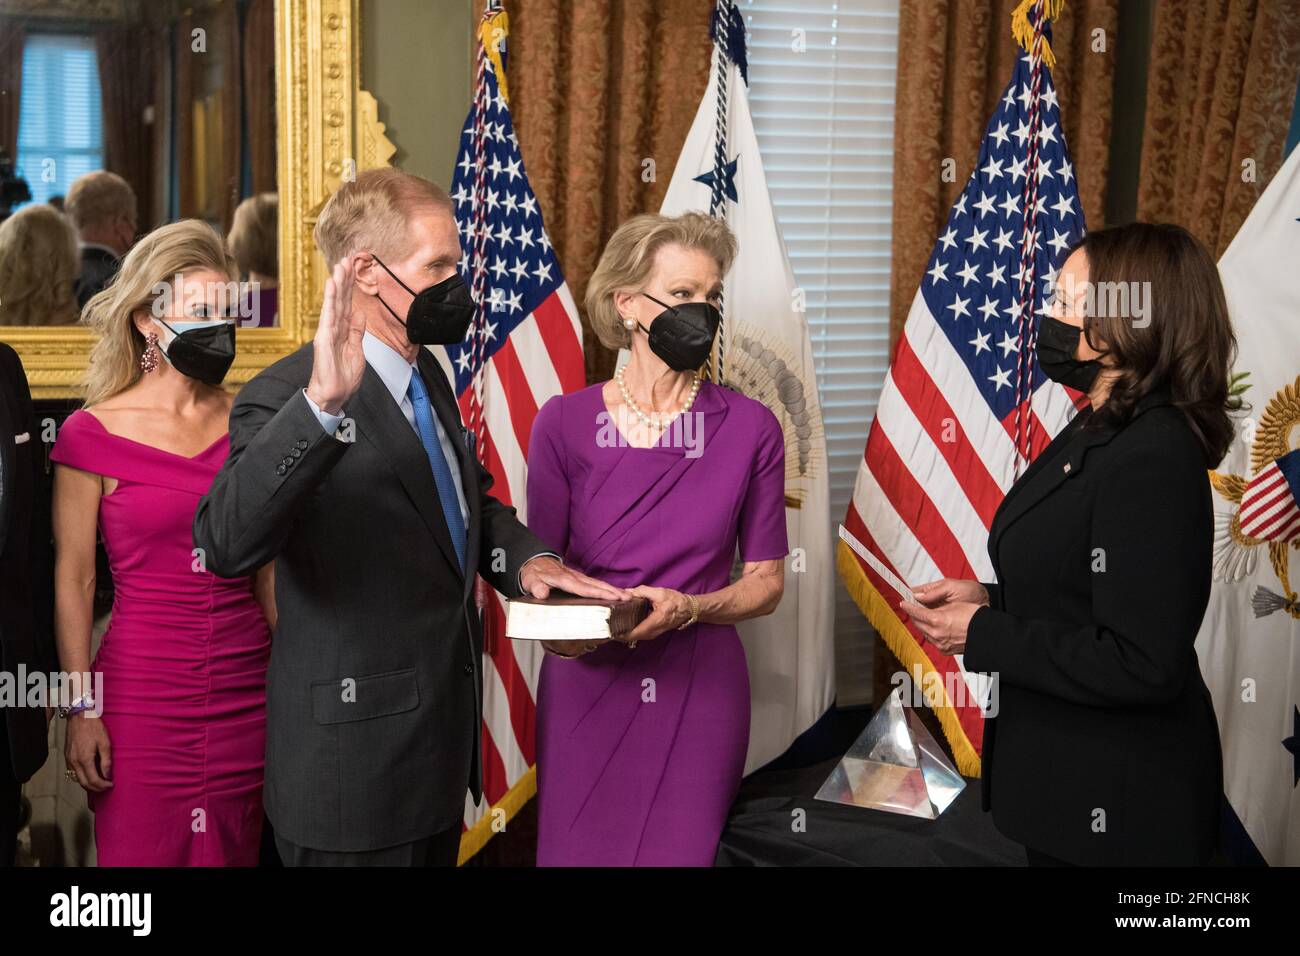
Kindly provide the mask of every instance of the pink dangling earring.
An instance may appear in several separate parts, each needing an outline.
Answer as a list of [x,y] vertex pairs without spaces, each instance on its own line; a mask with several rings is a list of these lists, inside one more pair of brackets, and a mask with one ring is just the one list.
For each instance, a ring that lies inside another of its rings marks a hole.
[[152,372],[157,368],[159,359],[157,346],[158,342],[158,336],[153,332],[146,333],[146,347],[141,356],[140,361],[141,370],[145,373]]

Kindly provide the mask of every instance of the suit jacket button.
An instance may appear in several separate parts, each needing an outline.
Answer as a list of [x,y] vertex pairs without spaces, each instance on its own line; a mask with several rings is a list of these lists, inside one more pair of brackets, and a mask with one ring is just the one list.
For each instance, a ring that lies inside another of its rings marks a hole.
[[276,470],[276,474],[282,476],[286,474],[287,469],[284,464],[278,464]]
[[301,450],[305,450],[308,446],[308,441],[304,439],[299,439],[296,443],[296,447]]
[[463,667],[463,672],[468,676],[472,676],[474,670],[472,664],[466,663]]
[[292,459],[299,459],[302,455],[302,450],[296,447],[290,452]]

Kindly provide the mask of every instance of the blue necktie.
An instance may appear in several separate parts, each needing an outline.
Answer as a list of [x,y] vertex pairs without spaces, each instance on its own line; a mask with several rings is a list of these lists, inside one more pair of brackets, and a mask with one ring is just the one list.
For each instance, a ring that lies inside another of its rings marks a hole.
[[465,551],[467,535],[451,471],[438,438],[428,392],[418,371],[413,368],[407,394],[413,406],[415,422],[420,439],[430,463],[445,519],[462,571],[465,567]]

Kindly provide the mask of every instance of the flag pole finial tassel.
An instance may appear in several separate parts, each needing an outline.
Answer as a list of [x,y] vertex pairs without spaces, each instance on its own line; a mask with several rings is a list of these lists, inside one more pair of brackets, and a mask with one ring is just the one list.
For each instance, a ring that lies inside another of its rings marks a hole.
[[[1033,54],[1033,47],[1036,37],[1045,22],[1059,17],[1064,7],[1064,0],[1023,0],[1012,13],[1012,34],[1019,45],[1028,53]],[[1046,38],[1040,38],[1042,62],[1050,69],[1055,67],[1055,57]],[[1037,7],[1041,8],[1038,17],[1031,18],[1030,14]]]
[[504,9],[494,9],[490,0],[488,8],[480,24],[478,34],[482,49],[492,65],[501,97],[508,103],[509,99],[506,76],[501,54],[508,32],[508,16]]

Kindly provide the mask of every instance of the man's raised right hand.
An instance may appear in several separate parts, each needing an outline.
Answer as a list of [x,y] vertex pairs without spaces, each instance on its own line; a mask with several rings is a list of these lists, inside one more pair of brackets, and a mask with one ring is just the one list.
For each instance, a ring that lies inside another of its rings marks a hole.
[[364,316],[354,311],[351,303],[356,270],[349,256],[336,264],[331,277],[327,280],[319,323],[314,339],[312,374],[307,389],[307,396],[323,411],[330,414],[339,414],[347,400],[359,389],[366,363],[362,343],[366,326]]

